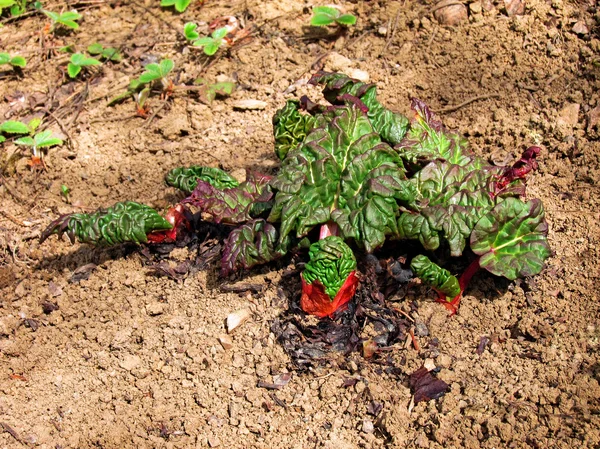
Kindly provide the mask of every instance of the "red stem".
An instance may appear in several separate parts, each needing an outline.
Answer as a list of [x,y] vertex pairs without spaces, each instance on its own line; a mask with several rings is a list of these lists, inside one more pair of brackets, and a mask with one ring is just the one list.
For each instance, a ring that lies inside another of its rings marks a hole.
[[451,316],[457,313],[461,298],[465,290],[473,276],[479,271],[480,267],[480,259],[478,256],[467,268],[460,277],[459,280],[460,292],[452,301],[448,301],[443,293],[439,294],[438,302],[442,303],[450,312],[450,316]]
[[323,224],[320,229],[319,240],[323,239],[329,236],[339,236],[339,233],[340,234],[338,225],[334,222],[330,221],[328,222]]

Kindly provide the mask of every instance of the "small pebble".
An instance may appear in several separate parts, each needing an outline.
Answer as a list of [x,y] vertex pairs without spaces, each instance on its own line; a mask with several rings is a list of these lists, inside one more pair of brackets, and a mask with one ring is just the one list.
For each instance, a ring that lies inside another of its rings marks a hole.
[[243,110],[262,110],[266,108],[268,104],[264,101],[252,99],[247,99],[245,100],[240,100],[236,101],[233,105],[234,109]]

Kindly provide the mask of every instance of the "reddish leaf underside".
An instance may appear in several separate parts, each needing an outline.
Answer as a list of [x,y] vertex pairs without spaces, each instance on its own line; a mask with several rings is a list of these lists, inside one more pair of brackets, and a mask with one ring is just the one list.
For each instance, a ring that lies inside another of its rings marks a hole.
[[305,312],[316,316],[320,318],[328,317],[332,318],[335,312],[345,309],[348,303],[354,295],[358,284],[358,278],[355,271],[351,272],[333,300],[326,294],[324,285],[317,280],[310,284],[306,283],[302,276],[302,286],[301,307]]

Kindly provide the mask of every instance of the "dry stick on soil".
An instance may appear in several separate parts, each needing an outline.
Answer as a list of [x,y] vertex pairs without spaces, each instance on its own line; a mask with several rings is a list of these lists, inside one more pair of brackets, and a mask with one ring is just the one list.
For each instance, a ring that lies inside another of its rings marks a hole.
[[53,112],[48,109],[41,107],[43,108],[37,108],[34,110],[40,110],[49,115],[55,120],[61,130],[66,136],[68,140],[67,139],[67,144],[68,148],[72,151],[74,151],[74,149],[72,143],[72,139],[69,132],[68,131],[65,127],[62,122]]
[[437,110],[436,112],[440,113],[444,113],[453,112],[469,104],[474,102],[491,98],[496,98],[501,96],[498,94],[486,94],[471,98],[457,105],[452,106],[448,106]]
[[0,422],[0,429],[7,433],[8,433],[16,440],[21,444],[25,443],[23,441],[15,430],[13,429],[7,424],[3,422]]
[[387,52],[388,48],[392,41],[395,36],[395,35],[397,28],[399,17],[402,8],[398,8],[394,21],[394,23],[391,32],[386,41],[386,43],[379,55],[377,56],[378,58]]

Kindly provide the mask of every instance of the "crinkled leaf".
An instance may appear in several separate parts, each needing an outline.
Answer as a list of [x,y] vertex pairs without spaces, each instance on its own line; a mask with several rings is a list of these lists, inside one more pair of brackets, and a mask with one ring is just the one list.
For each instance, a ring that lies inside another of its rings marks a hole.
[[400,153],[402,158],[412,164],[423,165],[435,159],[443,159],[453,164],[463,166],[472,162],[471,153],[466,150],[467,141],[458,135],[446,131],[441,122],[435,119],[433,114],[427,106],[421,100],[413,99],[412,106],[415,116],[411,123],[410,129],[402,141],[395,147]]
[[480,164],[475,161],[469,166],[460,166],[436,160],[419,171],[409,182],[418,192],[416,205],[408,207],[411,209],[398,217],[398,234],[400,238],[417,239],[427,250],[436,250],[444,239],[447,242],[452,256],[461,256],[474,227],[480,218],[494,207],[495,201],[490,192],[491,185],[500,169],[487,166],[476,169]]
[[11,134],[28,134],[30,130],[29,126],[22,122],[18,121],[6,121],[0,125],[0,132],[3,132]]
[[161,78],[161,70],[159,65],[155,63],[150,63],[145,66],[145,70],[138,79],[140,82],[145,84],[156,80]]
[[288,250],[290,242],[289,236],[280,241],[278,233],[275,227],[263,219],[255,219],[244,224],[230,233],[224,244],[221,265],[221,274],[225,276],[239,268],[247,269],[255,265],[265,263],[276,259],[284,255]]
[[198,166],[193,166],[189,167],[184,167],[176,168],[168,172],[165,179],[167,184],[177,188],[189,194],[196,188],[199,180],[207,182],[215,188],[222,190],[228,188],[233,188],[239,185],[238,181],[226,172],[217,168]]
[[0,53],[0,65],[2,64],[6,64],[10,63],[11,58],[10,54],[6,53]]
[[220,189],[215,187],[209,182],[198,180],[196,188],[189,197],[182,202],[193,205],[202,211],[211,215],[216,223],[242,223],[260,214],[270,208],[272,193],[269,186],[270,176],[247,173],[247,179],[236,187]]
[[416,277],[418,277],[424,282],[431,286],[441,293],[445,294],[448,298],[453,299],[462,292],[457,278],[451,274],[448,270],[442,268],[433,262],[425,255],[417,255],[411,262],[411,268]]
[[374,84],[367,84],[350,78],[346,75],[337,73],[330,73],[319,71],[309,81],[310,84],[320,84],[325,86],[323,92],[326,99],[333,104],[340,104],[344,95],[350,95],[359,98],[368,109],[367,115],[373,127],[380,136],[382,140],[392,145],[395,145],[402,141],[409,127],[409,122],[407,118],[401,114],[395,113],[385,108],[377,99],[376,88]]
[[54,234],[67,234],[73,243],[76,239],[82,243],[89,243],[97,245],[113,245],[126,242],[141,243],[147,242],[147,234],[152,232],[171,229],[172,225],[155,210],[149,206],[133,202],[122,202],[91,214],[72,214],[63,216],[51,223],[41,236],[42,241]]
[[325,287],[325,291],[331,300],[334,298],[345,281],[351,272],[355,271],[357,266],[355,257],[351,249],[340,237],[334,236],[329,236],[312,244],[309,250],[309,261],[306,265],[302,275],[307,284],[312,284],[316,279]]
[[513,280],[519,277],[531,276],[537,274],[542,270],[544,261],[549,257],[551,253],[547,240],[548,225],[545,220],[543,205],[539,199],[533,199],[527,203],[515,198],[508,198],[499,203],[493,210],[479,220],[473,231],[471,238],[471,249],[480,256],[480,266],[494,274]]
[[299,143],[303,142],[307,135],[315,126],[316,120],[312,115],[299,113],[299,102],[294,100],[288,100],[285,106],[277,111],[273,118],[273,129],[275,141],[275,152],[279,159],[283,160],[290,150],[296,147]]
[[271,184],[278,190],[269,222],[281,220],[281,236],[295,230],[298,237],[305,235],[313,227],[333,219],[340,227],[343,238],[354,238],[369,251],[382,244],[386,235],[395,232],[397,208],[396,199],[402,197],[410,202],[410,187],[405,178],[401,162],[397,155],[388,145],[381,142],[366,114],[353,104],[333,110],[333,119],[310,132],[301,145],[289,152],[283,163],[281,171]]

